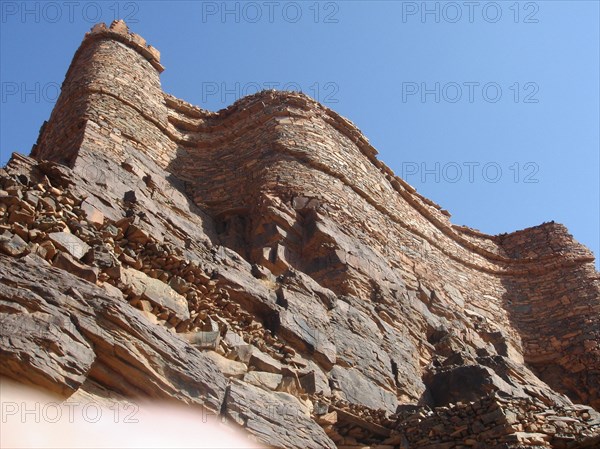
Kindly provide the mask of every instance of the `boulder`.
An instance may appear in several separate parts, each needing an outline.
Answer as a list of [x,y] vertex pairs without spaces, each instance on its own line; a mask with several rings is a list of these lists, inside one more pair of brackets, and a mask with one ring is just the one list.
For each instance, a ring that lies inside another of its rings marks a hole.
[[248,368],[246,364],[237,361],[231,360],[213,351],[207,351],[203,353],[207,358],[211,360],[223,375],[227,377],[243,378],[247,372]]
[[67,253],[59,252],[53,262],[53,265],[58,268],[65,270],[81,278],[93,283],[96,283],[99,273],[99,269],[95,267],[91,267],[83,264],[74,259],[71,255]]
[[340,366],[335,366],[329,374],[330,379],[332,383],[332,390],[338,390],[342,398],[351,403],[364,405],[371,408],[378,409],[384,409],[391,413],[395,412],[398,405],[398,401],[395,394],[378,386],[367,378],[359,371],[354,368],[347,369]]
[[157,279],[151,278],[144,273],[131,268],[121,269],[121,281],[132,289],[132,291],[135,295],[142,296],[154,304],[165,308],[176,314],[179,319],[185,320],[190,318],[187,301],[184,297],[175,292],[171,287]]
[[86,215],[87,220],[92,223],[97,227],[101,227],[104,222],[104,215],[88,198],[82,202],[81,206],[80,206],[82,210]]
[[191,344],[201,349],[209,349],[216,350],[219,345],[220,341],[220,331],[200,331],[190,334],[186,337]]
[[24,254],[27,250],[28,246],[26,242],[18,235],[14,235],[7,231],[0,236],[0,251],[6,255],[14,257],[18,257]]
[[313,370],[308,373],[300,377],[299,378],[300,384],[305,391],[310,394],[321,393],[328,395],[331,391],[327,378],[320,370]]
[[294,449],[333,449],[337,447],[320,426],[308,417],[302,405],[293,396],[282,393],[273,393],[237,380],[233,380],[228,390],[224,406],[224,415],[249,431],[262,443],[271,447]]
[[269,355],[265,353],[254,347],[253,348],[248,362],[250,366],[259,371],[264,371],[272,373],[281,373],[282,369],[281,363]]
[[56,232],[48,234],[48,236],[52,243],[59,249],[68,253],[76,259],[80,259],[89,251],[90,247],[78,237],[73,234],[65,232]]
[[280,384],[282,380],[283,376],[280,374],[258,371],[252,371],[245,374],[243,380],[245,382],[264,389],[271,390],[276,390]]

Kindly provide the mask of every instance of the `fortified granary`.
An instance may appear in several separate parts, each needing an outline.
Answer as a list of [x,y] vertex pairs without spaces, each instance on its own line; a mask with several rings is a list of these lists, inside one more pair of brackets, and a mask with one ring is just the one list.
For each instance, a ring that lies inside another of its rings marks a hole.
[[67,72],[59,98],[29,157],[16,154],[0,172],[0,374],[69,397],[149,397],[205,407],[268,447],[301,448],[588,448],[600,446],[600,280],[591,251],[573,239],[565,227],[553,222],[496,237],[450,223],[450,214],[423,196],[377,158],[377,152],[351,121],[298,92],[263,91],[243,98],[217,113],[205,110],[162,92],[160,53],[118,20],[107,26],[101,22],[87,33]]

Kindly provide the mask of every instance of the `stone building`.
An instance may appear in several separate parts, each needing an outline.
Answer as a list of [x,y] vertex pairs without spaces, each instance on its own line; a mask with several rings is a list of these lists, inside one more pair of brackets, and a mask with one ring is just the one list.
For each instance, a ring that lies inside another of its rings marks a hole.
[[[162,92],[160,53],[119,21],[95,26],[86,35],[67,72],[60,97],[29,158],[15,155],[0,173],[0,250],[0,300],[14,305],[0,310],[4,326],[0,334],[1,374],[64,394],[147,396],[200,405],[243,427],[260,442],[274,447],[473,448],[540,447],[594,447],[599,444],[600,409],[600,280],[591,251],[574,240],[565,227],[554,222],[496,237],[450,223],[450,214],[417,192],[376,157],[377,151],[351,122],[301,93],[265,91],[241,99],[222,111],[209,112]],[[54,301],[40,295],[39,279],[46,279]],[[48,348],[61,347],[58,357]]]

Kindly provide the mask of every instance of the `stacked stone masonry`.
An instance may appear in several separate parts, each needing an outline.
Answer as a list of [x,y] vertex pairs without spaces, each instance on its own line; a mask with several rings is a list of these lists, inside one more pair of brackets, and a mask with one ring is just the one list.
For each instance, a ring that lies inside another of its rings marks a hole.
[[[186,354],[160,380],[159,369],[144,374],[161,386],[158,393],[133,380],[118,382],[132,360],[114,361],[87,329],[81,329],[82,341],[91,340],[78,377],[68,373],[72,359],[27,373],[21,349],[12,348],[0,335],[4,375],[66,393],[86,388],[85,381],[122,394],[174,397],[220,411],[231,422],[246,428],[272,447],[330,447],[417,448],[592,447],[598,443],[600,394],[600,278],[591,252],[573,239],[564,226],[553,223],[494,237],[451,223],[447,212],[418,193],[375,157],[377,152],[351,122],[300,93],[267,91],[246,97],[217,113],[203,110],[162,92],[160,54],[121,22],[95,25],[75,54],[56,105],[28,159],[17,154],[0,174],[0,249],[7,274],[0,276],[0,298],[15,302],[12,286],[21,272],[44,273],[61,269],[96,311],[86,289],[100,289],[120,304],[113,312],[157,328],[157,352],[188,344],[211,369],[185,373]],[[285,424],[292,419],[294,432],[280,433],[271,418],[247,405],[256,397],[287,406],[290,394],[297,413],[278,416]],[[168,375],[198,381],[198,390],[170,391]],[[80,240],[82,251],[63,244],[65,232]],[[2,318],[11,321],[23,311],[15,305]],[[219,377],[213,390],[203,391],[212,376]],[[27,284],[22,288],[33,293],[39,287]],[[97,323],[107,318],[96,312]]]

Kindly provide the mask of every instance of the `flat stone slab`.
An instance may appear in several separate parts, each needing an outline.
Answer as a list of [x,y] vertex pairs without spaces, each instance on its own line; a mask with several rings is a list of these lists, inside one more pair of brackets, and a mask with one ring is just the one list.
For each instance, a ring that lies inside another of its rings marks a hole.
[[234,351],[238,359],[252,367],[256,370],[279,374],[282,370],[282,366],[280,362],[269,355],[261,351],[257,347],[247,344],[236,346]]
[[98,277],[99,269],[95,267],[90,267],[79,262],[72,257],[67,253],[59,253],[53,265],[54,266],[69,272],[80,278],[84,279],[92,283],[96,283]]
[[244,363],[228,359],[214,351],[207,351],[202,353],[208,358],[213,361],[221,373],[227,377],[242,378],[246,374],[248,367]]
[[90,247],[78,237],[73,234],[65,232],[55,232],[49,234],[48,237],[56,247],[68,253],[76,259],[80,259],[89,251]]
[[248,383],[261,388],[271,390],[276,390],[280,384],[283,378],[284,377],[280,374],[258,371],[253,371],[246,373],[243,380]]
[[92,223],[99,226],[102,226],[104,221],[104,214],[93,204],[91,200],[87,199],[81,204],[81,209],[85,212],[87,219]]
[[282,367],[281,363],[269,355],[265,353],[254,347],[253,346],[252,354],[249,361],[249,365],[254,367],[256,370],[269,372],[279,374],[277,373],[281,373]]
[[376,409],[381,408],[388,410],[391,413],[395,413],[398,403],[397,397],[391,392],[382,388],[371,381],[359,371],[353,368],[347,369],[336,365],[330,373],[330,378],[333,382],[332,389],[340,390],[344,399],[351,403],[360,404]]
[[218,347],[220,340],[220,331],[200,331],[190,335],[187,340],[193,345],[201,349],[210,349],[214,350]]
[[121,278],[122,282],[130,286],[135,294],[140,295],[144,297],[154,304],[159,305],[173,312],[182,320],[189,319],[190,316],[188,308],[187,300],[176,292],[168,285],[157,279],[151,278],[144,273],[134,269],[128,268],[122,270]]
[[224,409],[224,415],[250,431],[262,443],[270,447],[275,447],[293,449],[332,449],[336,447],[332,440],[326,435],[323,429],[306,414],[298,400],[290,395],[269,392],[241,381],[234,379],[229,387],[226,397]]
[[0,252],[15,257],[21,256],[27,249],[27,244],[21,237],[17,235],[13,235],[7,231],[2,235],[0,237]]

